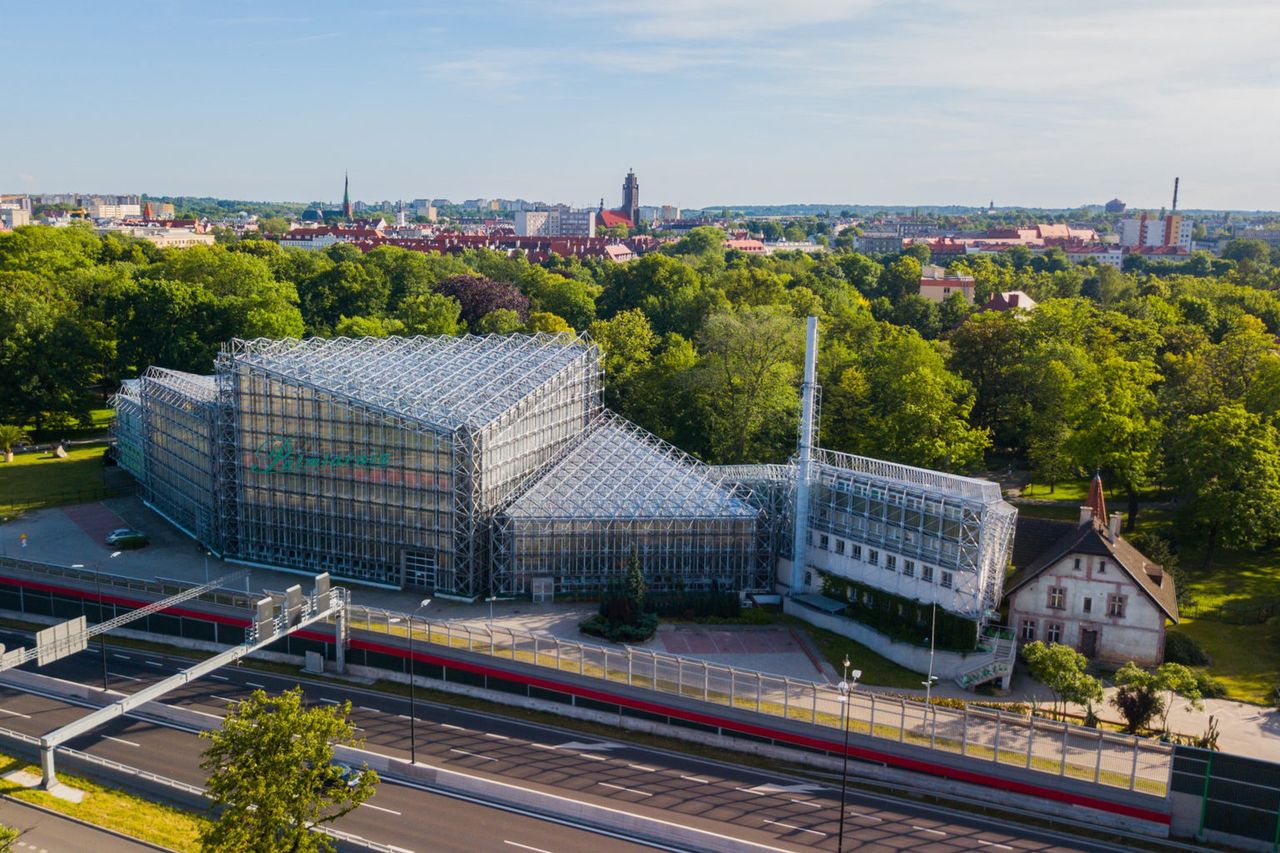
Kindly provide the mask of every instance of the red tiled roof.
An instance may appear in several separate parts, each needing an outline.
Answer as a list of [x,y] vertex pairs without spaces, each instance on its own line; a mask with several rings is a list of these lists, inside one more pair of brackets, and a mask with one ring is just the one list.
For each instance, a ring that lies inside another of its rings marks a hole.
[[631,220],[627,215],[615,210],[600,210],[597,216],[598,224],[605,228],[615,227],[621,225],[629,228],[634,226]]

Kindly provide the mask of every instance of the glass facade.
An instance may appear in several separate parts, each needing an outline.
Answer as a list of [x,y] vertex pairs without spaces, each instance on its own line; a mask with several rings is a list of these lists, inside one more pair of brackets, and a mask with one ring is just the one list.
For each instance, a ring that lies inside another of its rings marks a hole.
[[599,417],[577,443],[497,517],[495,528],[495,580],[503,591],[526,593],[534,576],[554,577],[556,591],[594,592],[623,580],[634,558],[643,566],[649,586],[655,590],[704,589],[762,590],[770,586],[766,511],[750,502],[749,491],[618,416],[607,413]]

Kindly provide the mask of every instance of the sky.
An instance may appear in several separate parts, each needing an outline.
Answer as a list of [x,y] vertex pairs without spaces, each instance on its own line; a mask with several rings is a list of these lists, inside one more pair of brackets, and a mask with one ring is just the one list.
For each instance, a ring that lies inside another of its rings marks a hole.
[[334,2],[104,3],[0,3],[0,54],[6,57],[0,192],[148,193],[278,201],[337,201],[346,169],[355,199],[506,198],[617,206],[626,169],[636,169],[643,204],[947,204],[1070,207],[1120,198],[1137,208],[1168,205],[1174,176],[1181,176],[1180,208],[1280,209],[1280,4],[1270,0],[1077,0],[1067,3],[986,0],[584,0],[456,2]]

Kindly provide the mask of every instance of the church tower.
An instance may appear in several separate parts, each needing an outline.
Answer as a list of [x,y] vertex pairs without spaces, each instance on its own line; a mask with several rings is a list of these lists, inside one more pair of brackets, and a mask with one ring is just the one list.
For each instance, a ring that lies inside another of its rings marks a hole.
[[353,209],[349,194],[349,175],[344,172],[344,191],[342,205],[343,216],[348,220],[353,219]]
[[621,212],[630,218],[632,228],[639,224],[639,195],[638,180],[633,170],[629,169],[623,184],[623,198]]

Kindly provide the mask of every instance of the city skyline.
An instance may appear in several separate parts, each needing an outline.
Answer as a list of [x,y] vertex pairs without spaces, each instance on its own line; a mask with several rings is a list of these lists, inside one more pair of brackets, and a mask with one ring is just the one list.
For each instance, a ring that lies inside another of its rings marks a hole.
[[1182,176],[1181,208],[1276,209],[1280,179],[1258,141],[1278,135],[1280,115],[1255,107],[1280,93],[1280,71],[1271,52],[1280,16],[1268,3],[1240,0],[1215,6],[1167,2],[1157,10],[1094,2],[1028,11],[1010,4],[842,2],[807,0],[778,11],[762,2],[651,2],[618,13],[616,5],[582,0],[567,4],[500,4],[477,9],[389,2],[362,9],[326,3],[282,4],[265,16],[247,4],[205,9],[149,8],[145,14],[79,5],[74,14],[29,6],[6,9],[0,48],[33,74],[31,85],[9,88],[13,132],[0,172],[3,192],[101,191],[304,202],[334,198],[334,174],[350,168],[356,199],[502,197],[614,206],[621,169],[632,165],[645,180],[645,201],[691,206],[797,203],[1074,207],[1118,196],[1139,209],[1168,204],[1173,176]]

